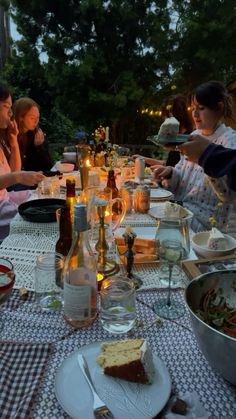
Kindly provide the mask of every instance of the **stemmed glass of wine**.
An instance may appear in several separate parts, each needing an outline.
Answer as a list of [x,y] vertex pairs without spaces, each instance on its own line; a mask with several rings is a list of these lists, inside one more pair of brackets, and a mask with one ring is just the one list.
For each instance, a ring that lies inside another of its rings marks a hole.
[[171,296],[171,287],[172,275],[173,269],[176,263],[177,263],[181,260],[183,253],[183,249],[181,241],[175,240],[161,240],[159,251],[160,251],[160,257],[166,261],[168,268],[168,277],[167,298],[163,298],[155,302],[153,307],[155,312],[160,316],[169,319],[176,319],[184,315],[185,310],[184,305],[176,301],[172,301]]
[[[0,305],[2,305],[9,297],[11,293],[14,284],[15,278],[13,267],[12,263],[7,259],[1,257],[0,260]],[[3,327],[3,323],[0,318],[0,331]]]

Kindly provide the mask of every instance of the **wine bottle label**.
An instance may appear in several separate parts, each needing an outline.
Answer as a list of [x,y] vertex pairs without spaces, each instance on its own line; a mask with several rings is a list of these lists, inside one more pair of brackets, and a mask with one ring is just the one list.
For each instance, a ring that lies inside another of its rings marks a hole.
[[64,285],[64,309],[66,316],[74,320],[83,320],[87,319],[91,317],[91,299],[92,287],[89,285],[73,285],[66,283]]

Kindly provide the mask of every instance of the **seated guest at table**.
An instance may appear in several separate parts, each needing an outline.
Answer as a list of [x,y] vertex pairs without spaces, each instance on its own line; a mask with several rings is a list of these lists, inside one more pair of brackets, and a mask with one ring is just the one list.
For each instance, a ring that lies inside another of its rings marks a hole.
[[[174,168],[170,166],[160,166],[155,169],[155,176],[156,180],[161,182],[163,186],[167,188],[173,192],[176,200],[182,202],[185,207],[192,211],[194,215],[191,226],[194,231],[199,231],[212,229],[208,218],[213,217],[218,221],[218,228],[225,228],[233,205],[229,204],[234,200],[234,193],[229,187],[224,176],[217,179],[205,175],[203,169],[195,163],[190,161],[182,154],[180,162]],[[192,115],[197,128],[192,134],[208,136],[207,137],[210,142],[227,147],[236,148],[236,132],[231,128],[224,125],[221,120],[224,116],[228,117],[232,117],[232,101],[223,84],[217,81],[209,81],[198,86],[192,94],[191,97]]]
[[9,163],[11,170],[21,170],[21,162],[17,140],[18,131],[16,121],[11,121],[12,111],[12,100],[11,93],[7,86],[0,84],[0,145]]
[[192,135],[191,140],[184,144],[178,147],[180,152],[184,154],[187,158],[189,160],[198,164],[203,168],[205,173],[209,176],[214,178],[218,178],[226,175],[227,177],[226,182],[227,180],[228,185],[232,190],[236,191],[236,149],[227,148],[223,146],[212,143],[205,137],[198,135]]
[[18,138],[22,162],[22,169],[26,170],[43,171],[49,171],[52,166],[52,161],[44,135],[42,131],[38,126],[40,113],[39,110],[39,105],[33,100],[27,97],[23,97],[15,101],[13,108],[13,114],[18,126],[19,131]]
[[17,138],[18,132],[16,121],[10,121],[12,101],[9,90],[0,84],[0,128],[2,136],[0,140],[0,242],[9,234],[9,225],[11,220],[17,212],[18,205],[23,202],[28,198],[30,191],[14,192],[8,192],[6,188],[18,182],[22,182],[29,186],[35,185],[45,177],[41,174],[36,172],[20,172],[21,160],[19,147]]
[[19,182],[29,186],[29,187],[37,184],[44,179],[44,175],[38,172],[15,171],[11,171],[11,170],[4,153],[2,148],[0,145],[0,243],[9,233],[9,229],[11,220],[16,214],[18,210],[18,205],[27,200],[30,194],[29,190],[14,192],[15,191],[8,192],[6,188]]
[[[164,100],[161,107],[162,111],[162,119],[164,120],[172,116],[173,116],[178,120],[180,124],[179,129],[179,134],[190,134],[193,130],[194,126],[192,118],[188,110],[187,103],[187,99],[182,95],[174,95],[169,97]],[[175,166],[180,159],[180,153],[176,150],[170,150],[166,161],[162,160],[159,160],[147,157],[144,157],[147,165],[152,166],[158,165]],[[132,156],[135,158],[141,155],[136,154]]]
[[22,183],[25,185],[32,186],[37,184],[44,179],[44,175],[38,172],[33,172],[19,171],[11,172],[11,171],[2,148],[0,146],[0,243],[9,233],[9,229],[11,220],[16,214],[18,210],[18,205],[27,200],[30,194],[29,190],[14,192],[15,191],[8,192],[6,188],[17,183]]

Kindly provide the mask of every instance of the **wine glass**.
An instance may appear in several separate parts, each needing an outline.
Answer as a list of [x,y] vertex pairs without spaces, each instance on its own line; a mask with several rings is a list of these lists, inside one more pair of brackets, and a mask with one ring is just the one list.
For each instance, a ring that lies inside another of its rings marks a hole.
[[[163,218],[158,220],[156,234],[155,239],[157,246],[158,250],[163,240],[169,240],[180,241],[182,245],[182,260],[188,256],[190,249],[190,245],[189,230],[188,221],[180,218]],[[169,268],[165,258],[163,260],[160,256],[161,262],[159,272],[159,276],[160,282],[164,287],[168,286],[169,280]],[[175,287],[181,283],[183,274],[181,269],[177,263],[173,266],[172,277],[172,285]]]
[[[13,267],[12,263],[7,259],[3,258],[0,258],[0,305],[2,305],[9,297],[11,293],[14,284],[15,278]],[[3,327],[3,321],[2,323],[0,319],[0,331]]]
[[161,242],[160,249],[161,257],[167,262],[168,270],[169,275],[168,280],[167,298],[163,298],[158,301],[154,303],[154,311],[160,316],[169,319],[175,319],[180,317],[184,315],[185,310],[184,305],[177,302],[171,300],[171,287],[172,275],[173,269],[176,263],[180,261],[183,253],[182,242],[177,240],[164,240]]

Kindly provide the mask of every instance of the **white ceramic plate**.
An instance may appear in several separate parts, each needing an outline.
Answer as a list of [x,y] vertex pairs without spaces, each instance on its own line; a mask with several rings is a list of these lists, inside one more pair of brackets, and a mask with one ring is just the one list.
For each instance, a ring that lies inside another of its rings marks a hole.
[[103,374],[102,369],[96,362],[96,358],[100,351],[101,342],[96,342],[81,348],[77,351],[71,354],[68,358],[63,361],[56,374],[55,383],[55,390],[58,401],[67,414],[68,414],[74,419],[94,419],[92,404],[93,401],[92,394],[78,364],[77,357],[79,351],[85,356],[88,363],[91,376],[99,395],[111,410],[116,419],[151,419],[162,410],[169,398],[171,390],[171,380],[167,369],[164,364],[158,357],[154,355],[155,375],[154,382],[150,385],[145,385],[127,382],[127,381],[113,378]]
[[[165,215],[164,210],[165,212],[165,208],[166,202],[159,202],[161,203],[156,203],[156,205],[151,207],[148,213],[153,217],[157,219],[163,218]],[[186,219],[190,219],[193,217],[193,213],[185,208],[187,215],[183,218]]]
[[158,189],[151,189],[151,194],[150,196],[151,200],[155,201],[162,200],[167,200],[172,197],[173,193],[169,191],[161,188],[156,188]]

